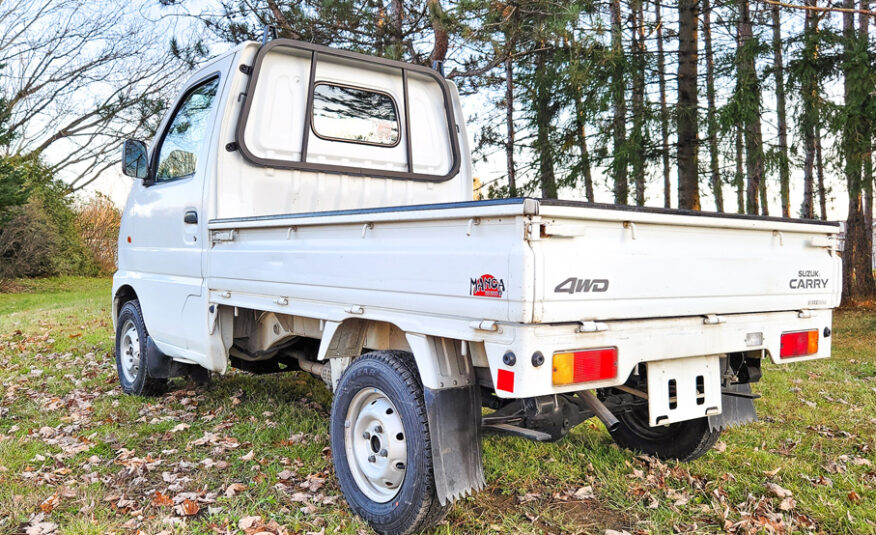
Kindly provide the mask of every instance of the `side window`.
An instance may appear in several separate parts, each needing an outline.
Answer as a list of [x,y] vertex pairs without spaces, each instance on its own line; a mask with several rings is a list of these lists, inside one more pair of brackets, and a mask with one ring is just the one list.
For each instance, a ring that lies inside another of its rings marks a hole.
[[208,122],[210,113],[217,91],[219,79],[213,78],[197,86],[188,93],[172,119],[162,139],[159,149],[155,178],[156,182],[168,181],[193,175],[197,168],[197,159],[205,138],[208,134]]
[[396,104],[389,94],[354,87],[325,83],[318,83],[314,88],[312,118],[312,129],[317,136],[324,139],[391,147],[398,144],[400,130]]

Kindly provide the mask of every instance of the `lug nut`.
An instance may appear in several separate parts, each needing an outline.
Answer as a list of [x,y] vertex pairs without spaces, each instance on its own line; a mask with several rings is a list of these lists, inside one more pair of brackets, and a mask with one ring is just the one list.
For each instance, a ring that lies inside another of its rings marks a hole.
[[403,470],[405,467],[404,463],[401,462],[397,462],[395,466],[396,469],[399,470]]
[[363,438],[366,440],[368,440],[371,438],[371,434],[369,432],[365,431],[363,434]]
[[387,457],[388,453],[387,449],[383,448],[379,453],[379,455],[382,457]]
[[378,425],[374,428],[375,433],[379,434],[383,432],[382,426]]
[[368,462],[372,463],[376,462],[376,458],[373,454],[368,457]]

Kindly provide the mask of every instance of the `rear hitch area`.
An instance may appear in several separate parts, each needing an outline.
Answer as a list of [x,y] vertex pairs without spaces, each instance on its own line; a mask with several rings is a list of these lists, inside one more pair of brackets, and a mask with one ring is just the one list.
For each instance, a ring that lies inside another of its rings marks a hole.
[[559,394],[512,400],[505,400],[494,397],[489,391],[485,390],[483,399],[486,407],[495,409],[495,411],[482,417],[482,428],[487,432],[518,436],[539,442],[552,442],[560,440],[572,429],[583,422],[595,416],[601,420],[609,431],[617,430],[620,423],[609,408],[589,390],[581,391],[571,394]]
[[[493,411],[481,417],[481,427],[486,432],[519,436],[534,441],[551,442],[560,440],[576,426],[593,417],[598,418],[613,436],[634,414],[644,427],[666,427],[670,425],[669,418],[655,415],[656,423],[649,423],[650,390],[655,388],[655,377],[649,378],[649,365],[644,363],[638,366],[622,386],[518,399],[507,399],[496,397],[488,386],[481,389],[482,406]],[[753,401],[761,396],[752,393],[750,383],[759,381],[761,376],[761,354],[734,353],[714,358],[713,382],[713,393],[708,393],[702,371],[695,372],[689,384],[669,375],[659,378],[660,396],[669,412],[692,412],[693,416],[674,416],[671,422],[697,419],[706,422],[709,430],[719,432],[725,428],[758,420]],[[689,386],[692,392],[681,392]],[[692,407],[679,407],[680,402]]]

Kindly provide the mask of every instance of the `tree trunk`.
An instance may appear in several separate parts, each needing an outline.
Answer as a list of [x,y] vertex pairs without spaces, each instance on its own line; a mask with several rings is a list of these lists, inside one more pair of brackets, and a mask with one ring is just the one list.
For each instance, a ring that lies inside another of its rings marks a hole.
[[645,94],[645,40],[644,25],[641,0],[632,0],[630,7],[633,30],[633,37],[631,41],[632,73],[632,96],[633,130],[631,135],[630,156],[632,160],[633,178],[635,189],[635,201],[637,206],[645,206],[645,138],[644,134],[645,112],[644,98]]
[[[815,195],[814,180],[814,168],[816,156],[816,145],[817,115],[816,104],[818,96],[817,91],[816,68],[815,64],[817,51],[815,34],[817,23],[817,16],[815,12],[808,9],[805,13],[804,32],[804,40],[802,53],[806,76],[801,82],[801,102],[802,112],[800,118],[800,128],[802,133],[804,153],[803,182],[803,198],[800,211],[800,218],[810,219],[814,218],[814,199]],[[807,0],[806,5],[815,7],[816,0]]]
[[819,126],[816,130],[815,144],[816,166],[816,172],[818,184],[818,194],[820,210],[820,218],[823,222],[827,220],[826,195],[826,190],[824,178],[824,168],[822,158],[822,152],[820,128]]
[[737,201],[737,213],[741,214],[745,214],[745,177],[743,168],[744,162],[743,128],[741,123],[737,122],[735,126],[735,138],[736,168],[734,178],[734,184],[736,189]]
[[772,9],[774,65],[776,92],[778,130],[780,190],[782,217],[790,217],[790,172],[788,150],[786,102],[782,46],[781,23],[780,7],[773,4]]
[[509,191],[509,197],[517,197],[516,174],[514,159],[515,129],[514,124],[514,92],[513,69],[512,61],[509,55],[505,62],[505,70],[506,92],[505,98],[506,110],[506,144],[505,142],[507,172]]
[[697,46],[698,0],[679,0],[679,57],[678,80],[677,131],[677,144],[679,208],[700,210],[698,183],[697,155],[698,151],[697,69],[698,53]]
[[443,21],[443,11],[439,0],[428,0],[428,4],[429,16],[434,35],[434,39],[433,50],[430,56],[430,60],[433,64],[436,62],[442,63],[445,61],[447,52],[449,47],[449,38],[448,33]]
[[660,100],[660,122],[662,142],[662,148],[661,152],[664,190],[664,208],[671,208],[671,182],[669,136],[669,113],[666,94],[666,82],[663,31],[663,25],[661,13],[661,0],[654,1],[655,9],[657,49],[657,64]]
[[536,52],[535,63],[535,115],[537,125],[535,149],[538,160],[539,176],[542,197],[556,199],[558,194],[554,171],[553,149],[550,137],[553,120],[553,113],[551,107],[551,92],[550,81],[552,73],[548,72],[546,51]]
[[391,44],[387,51],[390,58],[399,60],[402,59],[404,46],[403,41],[404,0],[391,0],[391,5],[392,27],[390,34]]
[[762,185],[764,168],[760,114],[760,87],[757,76],[755,57],[756,53],[748,0],[740,0],[737,2],[739,9],[738,34],[739,50],[737,54],[737,70],[739,89],[745,133],[747,189],[746,211],[750,214],[760,214],[759,197],[765,197],[765,191]]
[[[865,253],[862,258],[860,268],[868,273],[870,281],[867,285],[871,295],[876,294],[876,282],[873,275],[873,176],[872,153],[873,124],[870,114],[866,113],[866,109],[862,109],[861,149],[862,183],[864,194],[863,202],[864,238],[863,248]],[[870,17],[863,14],[870,11],[870,0],[860,0],[859,7],[859,39],[866,52],[871,53],[869,45],[869,31]],[[861,108],[867,106],[866,99],[871,98],[876,81],[868,65],[861,65],[866,75],[861,91],[866,96]]]
[[586,119],[584,112],[581,93],[576,89],[575,95],[577,135],[581,154],[581,167],[585,185],[585,195],[588,202],[595,202],[593,187],[591,164],[586,135]]
[[706,78],[707,86],[707,118],[708,142],[710,161],[710,184],[715,201],[716,212],[724,212],[724,207],[722,183],[720,175],[717,136],[718,128],[716,116],[714,58],[712,45],[711,24],[711,9],[710,0],[703,0],[703,20],[702,24],[706,58],[707,74]]
[[626,114],[624,66],[620,4],[620,0],[611,0],[611,30],[613,73],[611,83],[611,88],[613,111],[613,146],[614,152],[611,165],[614,178],[614,199],[616,204],[627,205],[628,201],[629,186],[627,176],[627,165]]
[[[870,298],[876,294],[876,288],[872,268],[872,249],[867,241],[868,229],[863,204],[865,189],[863,182],[863,161],[869,140],[863,140],[861,135],[866,129],[866,117],[865,108],[871,87],[867,87],[867,77],[861,74],[868,72],[869,65],[864,57],[867,45],[862,32],[856,35],[854,27],[854,14],[847,10],[843,15],[843,70],[845,114],[843,124],[842,148],[845,159],[845,172],[849,197],[843,264],[843,302]],[[855,0],[844,0],[843,7],[851,10],[855,8]]]

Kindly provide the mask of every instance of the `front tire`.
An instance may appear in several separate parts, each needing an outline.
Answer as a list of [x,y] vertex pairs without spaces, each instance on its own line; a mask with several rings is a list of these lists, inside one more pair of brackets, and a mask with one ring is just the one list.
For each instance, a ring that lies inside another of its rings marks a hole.
[[450,504],[441,506],[437,497],[432,466],[431,444],[422,385],[412,354],[399,351],[378,351],[358,357],[342,375],[334,396],[331,418],[331,446],[337,476],[343,493],[351,509],[381,534],[404,535],[430,528],[438,523],[450,509]]
[[664,426],[649,427],[648,418],[648,406],[641,406],[617,415],[621,425],[611,435],[617,444],[628,449],[641,451],[655,456],[661,459],[675,459],[681,461],[689,461],[699,458],[709,451],[721,435],[721,430],[711,431],[707,417],[674,423]]
[[137,299],[125,302],[120,312],[116,323],[115,354],[118,375],[122,389],[126,394],[139,395],[156,395],[164,392],[168,380],[150,377],[148,368],[149,358],[147,339],[148,334],[140,306]]

